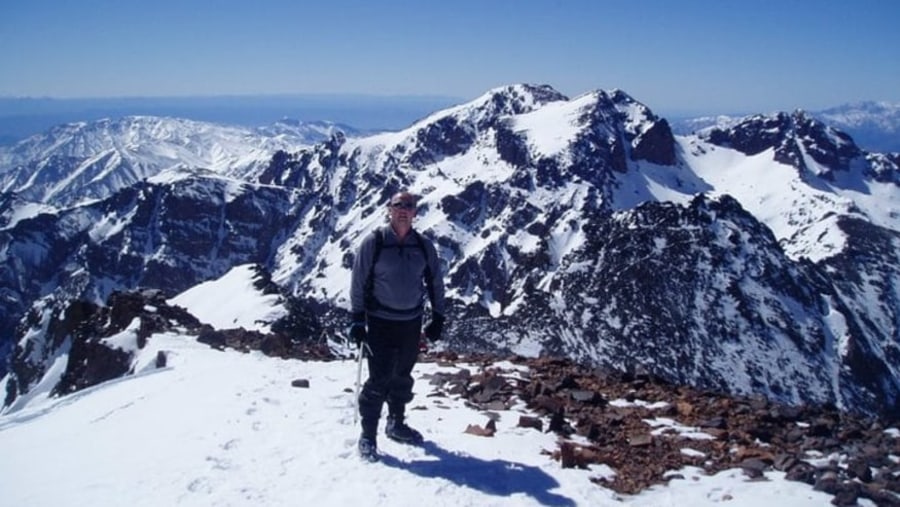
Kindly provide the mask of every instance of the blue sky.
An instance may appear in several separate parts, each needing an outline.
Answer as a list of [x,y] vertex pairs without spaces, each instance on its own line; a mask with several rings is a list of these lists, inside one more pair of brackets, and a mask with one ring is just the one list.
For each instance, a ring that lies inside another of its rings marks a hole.
[[310,93],[453,96],[467,101],[494,87],[521,82],[547,84],[572,97],[596,89],[620,88],[660,113],[748,113],[801,108],[814,110],[860,100],[900,101],[900,1],[857,0],[853,2],[782,0],[639,1],[557,0],[355,1],[351,0],[305,1],[86,0],[74,1],[33,0],[0,4],[0,96],[100,97]]

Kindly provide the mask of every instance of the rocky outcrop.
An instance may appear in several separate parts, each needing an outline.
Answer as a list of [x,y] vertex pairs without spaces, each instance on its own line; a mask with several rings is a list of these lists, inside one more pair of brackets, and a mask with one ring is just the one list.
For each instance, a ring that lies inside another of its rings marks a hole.
[[[135,291],[114,292],[103,306],[83,301],[75,301],[47,311],[43,316],[33,315],[33,327],[46,329],[41,341],[36,339],[23,341],[13,353],[4,405],[8,407],[40,381],[53,381],[52,394],[65,395],[111,380],[135,373],[135,357],[155,334],[168,332],[187,335],[218,349],[229,348],[245,352],[255,349],[273,357],[327,360],[335,357],[322,338],[322,328],[315,308],[305,301],[285,295],[287,314],[272,325],[272,332],[266,333],[243,329],[213,329],[180,307],[170,305],[162,291],[147,289]],[[263,294],[281,293],[267,272],[257,267],[256,288]],[[44,379],[50,373],[48,366],[57,356],[63,356],[67,364],[58,379]],[[167,358],[161,350],[155,362],[155,367],[165,367]]]
[[749,117],[729,128],[713,128],[704,135],[713,144],[730,147],[749,155],[755,155],[769,149],[774,150],[774,160],[792,166],[802,171],[810,170],[803,155],[808,155],[821,166],[829,169],[818,176],[833,180],[833,171],[848,171],[852,161],[862,156],[862,152],[848,135],[830,127],[800,111],[791,114],[779,113],[773,116],[757,115]]
[[[47,374],[48,359],[64,354],[66,365],[62,375],[54,383],[51,392],[57,395],[69,394],[134,372],[132,362],[135,352],[145,347],[149,336],[155,333],[177,330],[200,330],[200,322],[181,308],[168,306],[162,291],[144,290],[135,292],[116,292],[111,295],[106,306],[99,306],[89,302],[77,301],[51,308],[42,316],[32,314],[32,323],[47,330],[41,340],[30,340],[20,343],[14,352],[7,384],[7,390],[4,405],[9,406],[21,395],[26,393]],[[118,342],[112,343],[106,339],[127,332],[127,347]]]

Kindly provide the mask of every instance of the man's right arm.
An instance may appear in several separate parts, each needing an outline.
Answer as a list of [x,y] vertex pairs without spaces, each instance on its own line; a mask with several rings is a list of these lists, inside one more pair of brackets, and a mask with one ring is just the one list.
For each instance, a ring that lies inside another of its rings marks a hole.
[[365,314],[365,288],[370,270],[374,246],[373,237],[370,233],[362,239],[355,255],[351,275],[351,286],[350,291],[351,311],[355,316],[360,313]]

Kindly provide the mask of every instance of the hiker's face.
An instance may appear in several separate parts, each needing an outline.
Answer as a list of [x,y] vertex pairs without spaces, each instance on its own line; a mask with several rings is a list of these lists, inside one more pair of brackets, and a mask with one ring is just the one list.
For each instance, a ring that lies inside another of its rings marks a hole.
[[389,206],[389,214],[391,223],[399,225],[411,225],[413,219],[416,213],[416,205],[412,199],[400,198],[391,199]]

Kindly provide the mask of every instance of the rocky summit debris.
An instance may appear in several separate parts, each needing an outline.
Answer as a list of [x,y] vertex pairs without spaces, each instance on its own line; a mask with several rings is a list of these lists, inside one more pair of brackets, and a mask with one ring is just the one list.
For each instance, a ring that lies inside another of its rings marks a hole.
[[558,448],[545,451],[564,467],[588,469],[589,465],[606,465],[615,471],[614,479],[594,478],[597,483],[623,494],[631,494],[678,477],[677,471],[689,465],[712,473],[740,467],[750,480],[762,479],[768,471],[785,472],[788,479],[804,482],[832,495],[834,505],[855,505],[862,498],[881,506],[900,506],[900,433],[895,422],[855,416],[827,406],[789,406],[758,397],[737,397],[669,384],[651,376],[594,370],[565,359],[481,356],[462,357],[447,352],[428,359],[451,366],[466,364],[455,372],[430,376],[435,395],[458,396],[495,419],[496,412],[524,404],[531,413],[520,415],[518,426],[559,434]]

